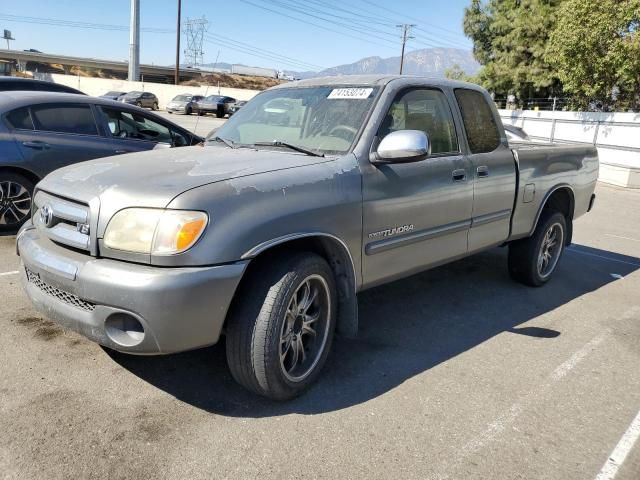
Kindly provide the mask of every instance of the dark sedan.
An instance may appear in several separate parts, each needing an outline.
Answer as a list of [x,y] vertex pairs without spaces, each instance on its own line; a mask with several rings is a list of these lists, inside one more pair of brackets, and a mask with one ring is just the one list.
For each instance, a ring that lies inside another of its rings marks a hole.
[[153,93],[149,92],[134,91],[126,94],[119,98],[119,101],[129,104],[152,109],[153,111],[158,110],[159,106],[158,99]]
[[194,106],[193,111],[199,115],[204,115],[210,113],[215,114],[217,118],[222,118],[227,114],[229,114],[231,105],[235,103],[236,99],[227,96],[211,95],[198,102]]
[[92,97],[58,93],[30,92],[0,92],[0,231],[15,231],[29,216],[34,185],[47,174],[58,168],[87,160],[138,151],[194,145],[202,142],[202,138],[177,125],[154,114],[133,106]]
[[31,91],[54,92],[71,93],[84,95],[84,93],[71,87],[64,85],[46,81],[17,77],[0,77],[0,91]]

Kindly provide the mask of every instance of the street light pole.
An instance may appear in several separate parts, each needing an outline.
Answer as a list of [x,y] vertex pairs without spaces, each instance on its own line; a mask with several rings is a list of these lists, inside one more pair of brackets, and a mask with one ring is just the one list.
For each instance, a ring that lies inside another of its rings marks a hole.
[[177,24],[176,41],[176,54],[175,77],[175,85],[179,85],[180,63],[180,46],[181,24],[181,6],[182,0],[178,0]]
[[131,0],[130,38],[130,46],[128,72],[128,81],[138,81],[140,74],[139,58],[140,44],[140,0]]

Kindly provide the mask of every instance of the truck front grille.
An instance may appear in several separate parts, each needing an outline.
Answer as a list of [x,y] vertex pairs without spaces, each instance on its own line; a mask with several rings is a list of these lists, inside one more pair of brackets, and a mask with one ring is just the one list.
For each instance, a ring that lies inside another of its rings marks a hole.
[[32,271],[26,268],[26,274],[28,281],[44,293],[57,299],[66,304],[85,311],[90,312],[95,309],[95,304],[86,301],[81,299],[76,295],[62,290],[43,281],[38,273]]
[[43,191],[37,191],[34,200],[34,211],[32,217],[33,223],[41,233],[51,240],[64,246],[84,251],[91,251],[90,212],[89,206],[55,196]]

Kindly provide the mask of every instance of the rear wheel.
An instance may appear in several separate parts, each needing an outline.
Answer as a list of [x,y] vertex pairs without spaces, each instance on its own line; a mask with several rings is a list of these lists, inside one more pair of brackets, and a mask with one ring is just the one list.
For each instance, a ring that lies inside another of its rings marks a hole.
[[544,211],[532,236],[528,238],[514,242],[509,247],[509,271],[513,279],[530,286],[540,287],[549,280],[554,272],[565,246],[567,229],[566,220],[562,212]]
[[34,191],[34,184],[24,176],[10,172],[0,172],[0,232],[12,232],[18,230],[26,221],[29,217],[31,212],[33,189]]
[[300,253],[288,258],[279,257],[271,262],[263,262],[254,269],[251,276],[238,293],[238,301],[231,310],[227,328],[226,346],[228,364],[234,378],[246,388],[258,394],[277,400],[286,400],[299,395],[314,382],[323,367],[330,349],[335,328],[336,308],[336,290],[332,271],[324,259],[312,253]]
[[187,107],[185,111],[186,116],[187,115],[191,115],[192,113],[192,109],[191,107]]
[[224,107],[218,106],[217,110],[216,111],[216,117],[219,118],[223,118],[225,113],[224,112]]
[[157,111],[159,108],[157,101],[156,103],[155,101],[152,105],[152,109],[153,111]]
[[142,103],[139,101],[137,101],[136,104],[136,106],[142,108]]

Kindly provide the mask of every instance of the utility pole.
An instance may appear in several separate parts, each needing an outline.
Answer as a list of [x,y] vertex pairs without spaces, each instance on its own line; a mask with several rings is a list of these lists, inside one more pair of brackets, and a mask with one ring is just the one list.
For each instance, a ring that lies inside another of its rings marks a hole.
[[405,48],[407,40],[415,37],[410,36],[410,32],[412,28],[416,26],[415,24],[401,24],[396,26],[402,29],[402,44],[400,64],[400,70],[399,72],[402,76],[403,70],[404,58],[405,52]]
[[131,0],[130,36],[130,46],[128,72],[128,81],[138,81],[140,73],[139,57],[140,47],[140,0]]
[[181,25],[181,6],[182,0],[178,0],[177,24],[176,33],[176,54],[175,77],[175,85],[179,85],[180,63],[180,47]]

